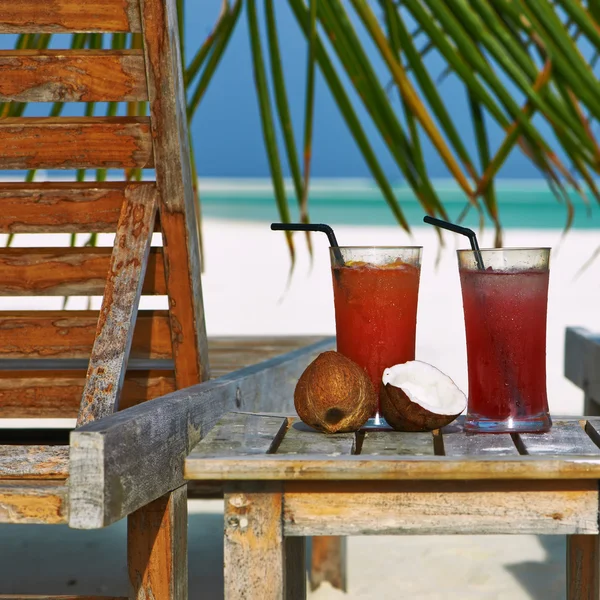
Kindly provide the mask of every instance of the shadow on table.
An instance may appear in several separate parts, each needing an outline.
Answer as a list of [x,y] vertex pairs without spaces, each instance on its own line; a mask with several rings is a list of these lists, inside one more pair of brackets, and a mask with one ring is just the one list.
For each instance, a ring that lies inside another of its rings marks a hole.
[[558,600],[566,597],[566,536],[551,536],[538,536],[539,543],[547,553],[544,562],[534,561],[529,561],[506,565],[505,569],[519,582],[532,600]]
[[[19,525],[0,525],[0,594],[94,594],[126,596],[128,588],[126,565],[126,520],[99,531],[83,531],[71,530],[67,526]],[[201,598],[209,600],[218,600],[223,598],[223,550],[222,546],[223,518],[221,513],[189,514],[189,560],[190,600]]]

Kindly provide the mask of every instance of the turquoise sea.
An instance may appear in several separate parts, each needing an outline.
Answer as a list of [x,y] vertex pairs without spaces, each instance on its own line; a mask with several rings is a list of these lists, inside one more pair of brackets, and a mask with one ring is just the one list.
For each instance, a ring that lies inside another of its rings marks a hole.
[[[311,222],[376,226],[396,224],[394,218],[376,185],[368,180],[356,179],[333,180],[317,179],[312,181],[309,203]],[[261,179],[200,179],[200,189],[203,217],[255,221],[279,221],[270,181]],[[565,203],[559,203],[543,180],[504,180],[497,183],[497,194],[502,225],[506,228],[564,228],[568,216]],[[600,206],[589,194],[589,208],[578,194],[572,192],[571,197],[576,212],[572,228],[585,229],[600,228]],[[456,220],[466,205],[466,197],[452,182],[436,181],[435,187],[451,218]],[[399,185],[394,190],[410,225],[422,224],[423,211],[409,187]],[[288,198],[292,219],[298,219],[297,202],[291,185],[287,185]],[[476,227],[480,221],[477,212],[472,208],[463,223],[468,226]]]

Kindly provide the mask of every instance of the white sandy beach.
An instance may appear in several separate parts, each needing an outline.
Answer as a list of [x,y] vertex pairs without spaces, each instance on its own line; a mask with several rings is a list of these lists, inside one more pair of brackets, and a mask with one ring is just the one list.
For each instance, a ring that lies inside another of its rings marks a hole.
[[[347,598],[382,599],[555,599],[564,598],[564,538],[458,536],[445,538],[432,537],[352,538],[349,546],[350,592]],[[297,233],[298,262],[287,290],[289,259],[282,234],[269,231],[268,224],[207,220],[204,225],[206,272],[203,280],[208,331],[212,335],[243,334],[333,334],[335,330],[327,242],[324,235],[314,235],[315,261],[311,269],[302,236]],[[0,526],[0,593],[80,593],[126,594],[125,529],[123,522],[100,532],[74,532],[65,527]],[[548,390],[551,411],[555,414],[582,414],[582,392],[563,378],[564,327],[574,325],[600,331],[600,260],[575,280],[576,271],[600,244],[599,232],[578,230],[570,232],[556,251],[562,232],[555,230],[507,230],[505,246],[550,246],[555,248],[552,256],[548,322]],[[416,228],[412,240],[396,228],[343,226],[335,228],[340,245],[424,245],[418,320],[417,357],[445,370],[466,392],[467,374],[461,298],[454,248],[466,247],[465,240],[447,235],[437,270],[433,264],[439,248],[432,228]],[[193,501],[190,506],[190,598],[194,600],[222,598],[221,502]],[[344,597],[324,586],[310,598],[324,600]],[[490,231],[480,241],[482,248],[490,243]]]

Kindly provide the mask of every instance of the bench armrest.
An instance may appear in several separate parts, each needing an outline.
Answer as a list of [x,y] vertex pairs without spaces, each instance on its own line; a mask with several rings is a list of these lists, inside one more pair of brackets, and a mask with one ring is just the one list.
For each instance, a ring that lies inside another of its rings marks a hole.
[[600,391],[600,334],[591,332],[587,329],[576,327],[567,327],[565,337],[565,354],[564,373],[566,378],[589,394]]
[[328,338],[316,343],[253,366],[239,370],[217,379],[183,389],[114,414],[74,430],[70,435],[69,526],[79,529],[93,529],[110,525],[159,497],[184,484],[183,469],[185,458],[225,412],[233,410],[264,412],[281,410],[281,403],[292,396],[298,378],[309,363],[320,353],[333,348],[335,338]]

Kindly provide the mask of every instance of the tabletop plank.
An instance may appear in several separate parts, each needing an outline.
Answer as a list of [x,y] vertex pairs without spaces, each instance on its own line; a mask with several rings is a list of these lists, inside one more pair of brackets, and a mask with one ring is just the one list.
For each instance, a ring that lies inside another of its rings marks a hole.
[[366,433],[364,439],[361,450],[361,456],[370,455],[408,455],[412,456],[427,455],[434,455],[434,446],[432,434],[427,432],[417,432],[407,433],[392,431],[375,431]]
[[445,455],[450,457],[473,456],[518,455],[519,453],[510,434],[468,434],[464,431],[463,426],[464,418],[458,420],[442,429],[442,436],[444,451]]
[[325,434],[317,431],[311,428],[297,419],[288,430],[277,450],[276,455],[293,455],[297,454],[306,455],[336,456],[337,455],[351,455],[355,446],[355,435],[352,433]]
[[201,458],[251,455],[258,454],[267,454],[276,446],[281,436],[285,434],[288,424],[287,418],[258,415],[246,413],[227,413],[215,426],[204,439],[192,450],[190,457]]
[[520,434],[516,437],[520,452],[531,455],[591,455],[596,456],[600,455],[600,449],[588,436],[578,421],[556,421],[549,433],[537,434]]

